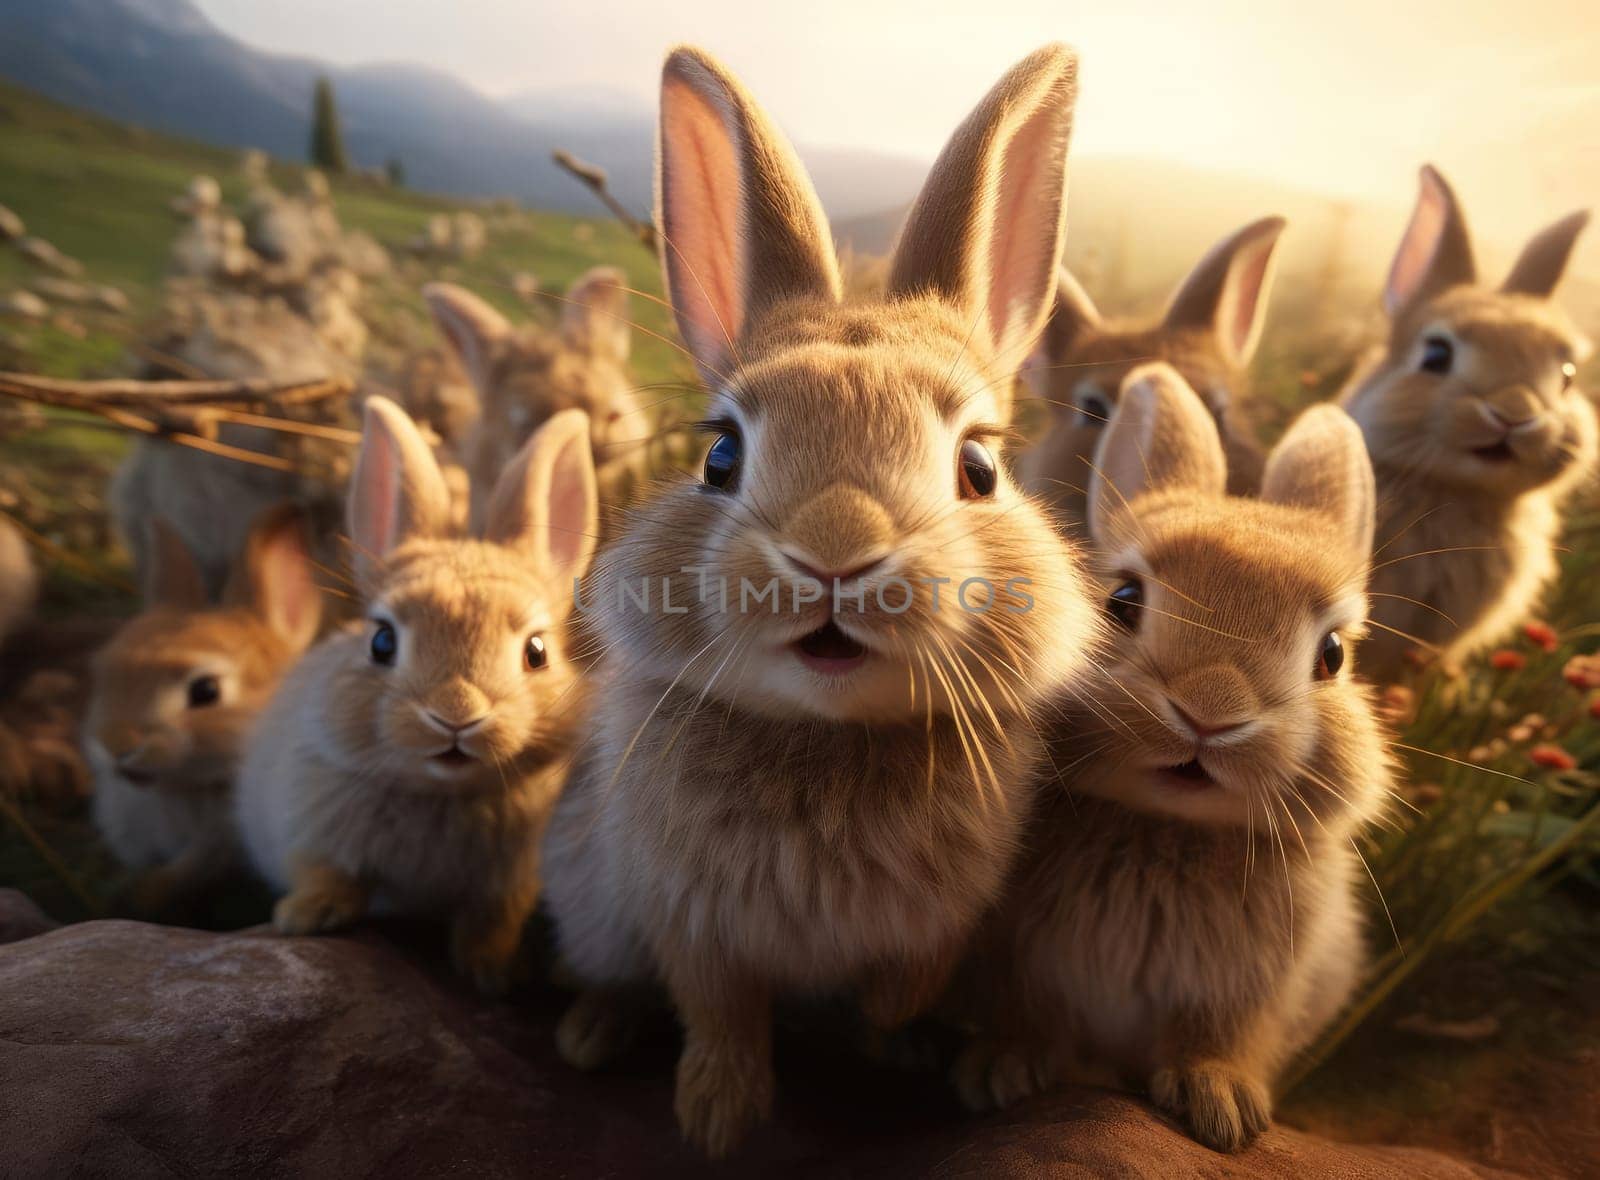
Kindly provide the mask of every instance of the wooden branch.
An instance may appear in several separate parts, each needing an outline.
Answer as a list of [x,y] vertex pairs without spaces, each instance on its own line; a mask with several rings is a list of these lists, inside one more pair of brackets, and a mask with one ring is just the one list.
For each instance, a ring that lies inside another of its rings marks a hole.
[[292,382],[257,379],[219,380],[167,380],[157,381],[123,380],[82,381],[51,378],[0,370],[0,393],[65,405],[48,399],[58,397],[71,400],[70,408],[80,408],[89,400],[102,405],[147,406],[156,401],[172,405],[241,401],[299,404],[354,392],[354,384],[348,378],[321,378]]
[[658,251],[658,238],[654,226],[635,217],[609,190],[607,173],[599,166],[583,161],[564,149],[557,149],[552,154],[553,161],[592,191],[621,223],[653,254]]

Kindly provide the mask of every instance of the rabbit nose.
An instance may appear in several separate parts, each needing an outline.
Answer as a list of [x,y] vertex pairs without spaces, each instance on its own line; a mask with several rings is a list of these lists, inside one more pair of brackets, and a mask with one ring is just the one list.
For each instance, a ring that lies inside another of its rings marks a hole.
[[804,568],[807,575],[826,578],[858,576],[886,558],[894,542],[894,528],[888,513],[875,499],[859,488],[841,483],[825,488],[798,507],[789,519],[781,549],[787,559]]
[[831,569],[821,568],[821,564],[807,554],[790,547],[779,549],[785,559],[801,573],[829,586],[835,581],[846,581],[863,576],[884,563],[888,554],[882,553],[869,559],[848,563],[845,568]]
[[1204,740],[1218,737],[1233,733],[1245,727],[1249,722],[1245,720],[1218,723],[1214,722],[1203,722],[1197,719],[1176,702],[1169,698],[1168,704],[1181,721],[1193,732],[1197,739]]
[[420,710],[424,721],[447,736],[459,736],[483,723],[488,717],[487,713],[480,713],[467,720],[460,720],[425,708]]
[[1510,431],[1536,423],[1542,415],[1543,406],[1532,390],[1521,387],[1515,387],[1501,392],[1491,400],[1481,404],[1483,411],[1491,423],[1501,429]]

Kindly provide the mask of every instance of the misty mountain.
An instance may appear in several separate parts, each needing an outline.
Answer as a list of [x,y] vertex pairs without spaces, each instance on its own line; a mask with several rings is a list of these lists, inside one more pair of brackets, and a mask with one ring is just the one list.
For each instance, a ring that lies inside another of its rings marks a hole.
[[[620,92],[526,93],[500,103],[443,72],[407,63],[339,69],[309,58],[260,51],[221,32],[188,0],[5,0],[4,33],[0,38],[0,74],[61,102],[152,128],[229,146],[256,147],[285,158],[303,159],[308,147],[312,89],[319,74],[333,79],[348,152],[359,167],[379,167],[392,156],[403,160],[410,183],[421,189],[465,196],[510,195],[535,206],[591,212],[597,208],[590,194],[550,162],[550,151],[561,146],[609,170],[616,195],[641,214],[650,207],[654,112],[648,104]],[[847,218],[903,203],[915,192],[926,164],[864,152],[822,149],[802,152],[833,215]]]

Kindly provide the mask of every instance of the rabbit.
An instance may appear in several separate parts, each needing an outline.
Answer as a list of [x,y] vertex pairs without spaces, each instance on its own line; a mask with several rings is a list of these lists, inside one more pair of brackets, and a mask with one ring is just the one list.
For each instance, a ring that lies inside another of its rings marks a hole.
[[627,367],[631,341],[626,277],[614,267],[596,267],[581,275],[567,291],[556,334],[531,324],[519,331],[485,301],[454,284],[430,283],[422,293],[443,338],[448,341],[478,393],[482,411],[461,448],[471,485],[477,492],[472,504],[472,521],[482,523],[487,491],[511,457],[539,424],[563,408],[578,408],[589,414],[595,463],[604,501],[623,503],[644,472],[651,425],[638,404]]
[[491,497],[482,539],[461,538],[449,525],[450,502],[437,463],[415,424],[391,401],[374,395],[364,405],[364,433],[347,503],[356,579],[368,616],[337,631],[310,652],[273,698],[243,759],[236,799],[240,836],[253,867],[279,895],[272,923],[281,934],[310,934],[351,925],[371,910],[449,916],[454,964],[487,993],[508,987],[523,926],[537,899],[539,835],[563,779],[584,696],[567,630],[572,586],[592,557],[598,508],[587,417],[574,409],[555,414],[528,440],[503,472]]
[[1286,221],[1273,215],[1248,224],[1212,247],[1174,293],[1159,323],[1106,322],[1076,279],[1063,267],[1053,310],[1039,345],[1022,369],[1025,386],[1048,405],[1046,434],[1018,458],[1018,479],[1026,489],[1048,501],[1074,537],[1083,535],[1091,458],[1116,404],[1117,392],[1130,371],[1154,359],[1170,363],[1204,399],[1222,431],[1228,462],[1230,494],[1251,495],[1259,485],[1264,457],[1246,410],[1247,369],[1260,341],[1275,271],[1276,249]]
[[1498,290],[1480,284],[1464,215],[1450,186],[1434,168],[1423,167],[1416,207],[1388,275],[1382,302],[1390,320],[1390,338],[1358,367],[1338,400],[1362,428],[1377,476],[1379,495],[1372,590],[1374,635],[1367,645],[1364,670],[1380,684],[1404,680],[1420,649],[1432,649],[1448,671],[1502,638],[1532,611],[1558,570],[1554,551],[1566,498],[1594,474],[1597,450],[1596,409],[1574,378],[1593,347],[1550,299],[1589,213],[1572,213],[1532,238]]
[[102,840],[125,867],[144,871],[130,896],[136,910],[154,912],[198,899],[207,887],[241,866],[232,834],[230,792],[249,732],[282,678],[314,638],[321,620],[322,597],[313,577],[303,517],[285,504],[267,512],[252,525],[220,603],[209,598],[198,561],[163,518],[151,520],[143,611],[120,628],[94,657],[83,744],[94,778],[93,815]]
[[0,642],[4,641],[33,611],[39,592],[39,578],[28,543],[19,529],[8,517],[0,514]]
[[665,276],[680,330],[711,393],[703,476],[669,484],[605,551],[585,605],[602,645],[593,726],[545,837],[546,891],[563,972],[584,988],[557,1028],[557,1046],[570,1064],[591,1069],[626,1049],[638,992],[663,983],[686,1030],[674,1101],[681,1132],[711,1156],[726,1156],[771,1110],[771,1008],[780,995],[854,994],[875,1026],[894,1028],[935,1003],[978,917],[998,892],[1027,814],[1035,765],[1043,752],[1034,710],[1083,671],[1097,625],[1071,548],[1011,480],[1001,460],[1010,383],[1048,311],[1064,231],[1065,159],[1076,88],[1075,54],[1052,44],[1013,67],[954,134],[911,211],[880,301],[845,304],[827,223],[808,176],[769,119],[723,66],[693,47],[672,51],[662,73],[658,190]]
[[1359,431],[1343,412],[1326,404],[1304,412],[1267,459],[1259,500],[1225,496],[1226,459],[1210,409],[1170,366],[1158,363],[1132,371],[1096,453],[1088,524],[1099,550],[1110,634],[1097,678],[1065,707],[1051,739],[1060,782],[1049,782],[1024,856],[1002,903],[985,923],[965,986],[983,1030],[956,1065],[957,1088],[974,1108],[1009,1103],[1068,1075],[1132,1080],[1211,1148],[1237,1150],[1268,1126],[1275,1071],[1345,1005],[1363,962],[1353,835],[1388,799],[1392,770],[1370,687],[1353,678],[1373,525],[1374,481]]

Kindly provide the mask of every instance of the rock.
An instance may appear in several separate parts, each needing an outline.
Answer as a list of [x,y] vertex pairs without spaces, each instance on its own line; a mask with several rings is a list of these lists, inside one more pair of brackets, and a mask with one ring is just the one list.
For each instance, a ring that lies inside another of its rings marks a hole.
[[0,241],[20,239],[26,235],[25,225],[21,217],[8,207],[0,204]]
[[196,217],[215,212],[220,208],[222,195],[220,186],[216,180],[209,176],[198,173],[190,182],[184,194],[173,199],[171,204],[174,211],[184,216]]
[[357,275],[363,278],[376,278],[387,274],[391,268],[391,261],[387,250],[369,234],[358,230],[343,232],[339,255],[340,261]]
[[[664,1021],[615,1069],[579,1074],[556,1059],[551,1030],[563,998],[543,988],[497,1004],[480,1000],[426,959],[402,951],[370,928],[352,937],[283,939],[259,932],[224,934],[104,921],[69,926],[0,948],[0,1042],[7,1046],[0,1076],[0,1174],[21,1176],[195,1174],[407,1176],[699,1176],[706,1166],[678,1137],[670,1105],[675,1038]],[[763,1176],[1085,1177],[1090,1176],[1399,1177],[1456,1180],[1490,1173],[1426,1150],[1342,1145],[1280,1128],[1237,1157],[1218,1157],[1130,1097],[1085,1090],[1028,1103],[1004,1115],[979,1118],[959,1114],[938,1078],[875,1068],[814,1035],[798,1036],[779,1026],[780,1091],[774,1123],[758,1132],[727,1174]]]
[[95,305],[104,310],[116,313],[125,313],[130,310],[130,302],[126,294],[121,290],[113,286],[105,284],[99,284],[92,288],[93,301]]
[[240,171],[252,185],[264,184],[268,179],[269,159],[265,152],[252,148],[241,153],[239,164]]
[[29,261],[43,268],[71,277],[76,277],[82,274],[83,266],[81,262],[63,254],[51,243],[36,236],[22,237],[17,242],[17,248]]
[[37,295],[27,290],[17,290],[0,297],[0,314],[30,320],[44,320],[50,313],[49,305]]
[[466,260],[476,257],[483,249],[487,242],[487,229],[483,218],[474,213],[462,211],[456,214],[452,220],[452,232],[451,253],[459,260]]
[[511,275],[510,284],[515,294],[525,303],[531,304],[536,301],[541,289],[539,280],[536,275],[526,271],[519,271]]
[[58,924],[47,916],[31,899],[17,889],[3,888],[0,892],[0,944],[7,944],[34,937],[58,928]]

